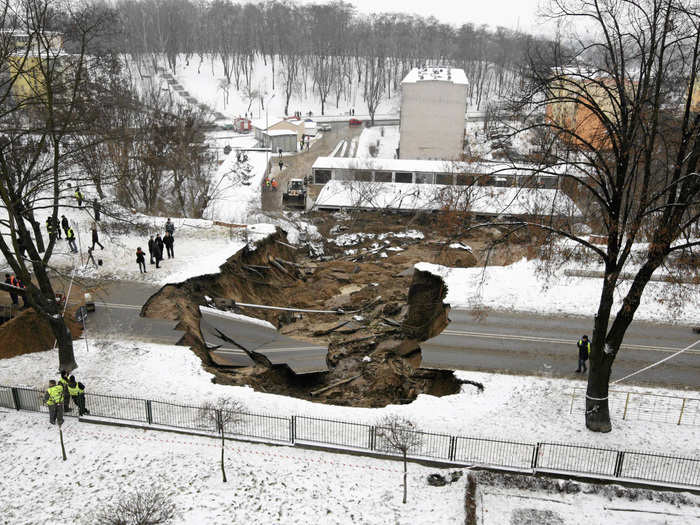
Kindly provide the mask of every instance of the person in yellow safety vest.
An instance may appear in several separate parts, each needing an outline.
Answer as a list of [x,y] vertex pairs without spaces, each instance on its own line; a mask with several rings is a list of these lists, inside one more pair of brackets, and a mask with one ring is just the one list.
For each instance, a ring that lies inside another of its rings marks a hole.
[[83,204],[84,197],[79,187],[76,187],[76,189],[74,193],[74,195],[77,201],[79,207],[82,207],[82,202]]
[[66,371],[61,371],[61,377],[59,380],[59,384],[62,385],[66,393],[65,393],[63,402],[64,412],[68,412],[71,411],[70,404],[70,397],[68,394],[68,389],[69,379]]
[[44,400],[48,407],[50,419],[50,424],[54,425],[57,421],[59,428],[63,423],[63,406],[64,398],[66,395],[63,385],[57,385],[55,380],[49,380],[49,386],[44,396]]
[[79,416],[91,413],[85,407],[85,397],[84,393],[85,387],[81,382],[77,382],[74,376],[72,374],[69,379],[68,386],[68,391],[71,397],[79,410]]
[[75,234],[72,228],[70,226],[66,232],[66,238],[69,244],[69,245],[71,252],[76,253],[78,250],[75,244]]
[[590,342],[587,335],[583,335],[581,339],[577,343],[578,351],[579,355],[578,366],[576,373],[587,372],[586,363],[590,354]]

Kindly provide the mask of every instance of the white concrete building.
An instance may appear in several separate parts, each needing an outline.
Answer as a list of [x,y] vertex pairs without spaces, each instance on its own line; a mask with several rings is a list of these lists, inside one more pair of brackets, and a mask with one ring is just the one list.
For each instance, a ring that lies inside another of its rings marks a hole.
[[458,160],[462,153],[464,144],[468,81],[463,70],[436,66],[436,67],[413,68],[401,83],[402,88],[399,155],[400,159],[427,159]]

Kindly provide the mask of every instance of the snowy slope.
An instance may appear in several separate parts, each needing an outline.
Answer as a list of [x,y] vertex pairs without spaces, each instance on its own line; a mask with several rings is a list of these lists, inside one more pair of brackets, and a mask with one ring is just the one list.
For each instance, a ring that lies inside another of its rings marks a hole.
[[[553,441],[587,444],[606,448],[656,451],[687,456],[700,454],[700,427],[613,419],[613,432],[607,434],[592,433],[585,430],[581,413],[570,414],[572,387],[586,385],[583,381],[458,371],[459,376],[484,383],[485,391],[479,394],[474,387],[464,386],[459,394],[441,397],[421,395],[411,404],[376,409],[330,406],[278,395],[258,392],[249,387],[226,386],[212,383],[212,375],[203,370],[199,358],[186,347],[89,340],[89,349],[80,341],[75,342],[76,359],[79,366],[75,376],[85,383],[90,392],[112,394],[123,392],[135,397],[198,405],[203,401],[229,395],[259,412],[281,415],[303,415],[373,424],[386,414],[397,414],[413,419],[421,429],[438,433],[531,442]],[[0,360],[0,384],[43,388],[56,372],[56,352],[48,351]],[[698,392],[631,388],[636,391],[694,397],[700,397]]]
[[[468,268],[451,268],[429,263],[418,263],[416,269],[430,272],[445,279],[448,289],[445,301],[454,307],[485,307],[500,310],[510,310],[550,314],[560,314],[592,316],[599,301],[602,285],[601,278],[575,277],[564,275],[567,269],[592,268],[599,269],[595,266],[572,262],[559,266],[548,279],[538,272],[538,261],[523,259],[511,265]],[[684,324],[696,323],[700,317],[700,294],[697,286],[689,286],[688,300],[681,311],[668,299],[673,290],[667,283],[651,282],[647,286],[634,319]],[[614,311],[618,310],[631,282],[622,280],[616,292]]]
[[442,487],[427,486],[426,475],[440,470],[415,465],[409,465],[409,502],[401,504],[401,463],[360,457],[351,457],[313,451],[231,442],[226,445],[228,483],[222,483],[218,462],[220,453],[219,442],[213,439],[121,428],[95,426],[70,419],[63,425],[68,461],[62,462],[56,429],[50,425],[45,415],[0,411],[0,460],[4,466],[5,483],[0,484],[1,523],[25,525],[70,523],[92,525],[92,513],[126,494],[158,487],[171,496],[177,507],[176,524],[198,525],[323,523],[328,524],[412,524],[419,523],[462,524],[464,519],[464,480]]

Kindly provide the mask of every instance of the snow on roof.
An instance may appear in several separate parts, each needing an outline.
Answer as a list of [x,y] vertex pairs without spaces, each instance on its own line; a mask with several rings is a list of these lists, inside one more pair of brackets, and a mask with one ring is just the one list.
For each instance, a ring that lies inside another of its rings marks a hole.
[[538,169],[544,169],[545,173],[536,173],[544,176],[549,175],[554,176],[556,172],[563,171],[563,167],[539,167],[534,164],[522,164],[516,165],[505,163],[474,163],[437,160],[369,158],[335,157],[318,157],[314,163],[311,169],[334,169],[405,172],[438,173],[492,174],[505,173],[513,174],[520,171],[522,175],[533,175]]
[[270,136],[286,136],[288,135],[295,136],[298,134],[295,131],[286,129],[279,129],[277,130],[272,130],[264,131],[264,133]]
[[454,84],[468,84],[467,78],[465,73],[462,69],[443,67],[431,67],[413,68],[406,76],[401,83],[414,83],[422,81],[439,81],[450,82]]
[[557,189],[507,188],[488,186],[463,187],[432,184],[414,184],[344,181],[330,180],[322,189],[314,205],[314,209],[327,208],[347,208],[405,210],[438,210],[444,207],[445,202],[468,202],[468,209],[473,213],[484,215],[497,215],[580,216],[581,212],[570,198]]
[[261,130],[265,130],[278,124],[284,122],[286,122],[295,126],[303,126],[304,122],[299,120],[291,119],[288,120],[280,117],[275,117],[267,119],[263,118],[254,120],[252,122],[253,127]]

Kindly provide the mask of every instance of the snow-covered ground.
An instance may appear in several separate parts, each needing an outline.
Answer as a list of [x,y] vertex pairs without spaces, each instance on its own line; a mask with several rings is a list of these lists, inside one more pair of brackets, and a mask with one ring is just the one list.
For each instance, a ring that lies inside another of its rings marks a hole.
[[176,503],[176,524],[291,524],[308,523],[331,524],[409,524],[422,523],[461,524],[464,520],[464,477],[459,481],[439,488],[426,485],[427,474],[443,471],[410,464],[408,504],[402,505],[402,475],[400,462],[229,441],[226,446],[227,483],[222,482],[219,466],[220,448],[216,439],[149,432],[141,430],[95,426],[68,419],[63,428],[68,460],[62,461],[56,428],[49,425],[46,415],[0,410],[0,460],[4,467],[4,482],[0,484],[0,522],[15,525],[74,523],[92,525],[94,513],[125,496],[158,487]]
[[[463,386],[461,393],[442,397],[421,395],[411,404],[375,409],[331,406],[283,396],[258,392],[249,387],[224,386],[212,383],[212,375],[203,370],[199,358],[186,347],[90,340],[88,350],[82,341],[75,341],[76,359],[79,365],[75,376],[85,384],[90,392],[117,395],[122,392],[129,396],[194,405],[223,396],[235,398],[256,412],[286,416],[301,415],[373,424],[386,414],[397,414],[414,420],[420,429],[437,433],[511,440],[522,442],[554,441],[617,449],[640,450],[690,456],[700,454],[700,427],[613,419],[613,432],[606,435],[586,431],[581,413],[570,414],[572,387],[586,385],[583,381],[507,375],[478,372],[458,372],[459,376],[484,383],[483,394],[470,385]],[[52,350],[0,360],[0,385],[44,388],[48,380],[55,377],[56,355]],[[661,394],[700,397],[700,393],[630,387],[631,390]]]
[[[493,266],[470,268],[451,268],[428,263],[418,263],[417,269],[430,272],[443,278],[448,288],[446,300],[451,306],[468,308],[485,307],[500,310],[509,310],[550,314],[580,315],[592,317],[600,298],[602,283],[601,278],[576,277],[565,274],[566,270],[603,270],[598,264],[572,261],[557,266],[552,275],[544,276],[538,269],[538,259],[528,260],[524,258],[508,266]],[[680,310],[670,299],[671,285],[661,282],[650,282],[645,289],[640,306],[635,315],[635,319],[670,323],[689,324],[697,323],[700,318],[700,294],[697,286],[688,285],[687,299]],[[621,281],[616,291],[615,312],[619,307],[632,281]]]
[[[591,493],[592,486],[585,484],[573,484],[569,486],[582,492],[551,491],[479,484],[477,491],[477,516],[479,525],[528,524],[575,525],[600,524],[609,523],[619,525],[685,525],[696,522],[700,515],[700,499],[690,494],[681,494],[679,499],[687,500],[685,505],[676,502],[652,501],[642,498],[633,500],[622,497],[613,499],[610,493],[606,494]],[[610,486],[610,492],[616,489]]]
[[[397,149],[399,145],[399,126],[377,126],[370,128],[365,128],[360,135],[356,156],[359,158],[368,158],[372,157],[379,158],[395,158]],[[375,153],[373,156],[370,150],[371,145],[375,147]]]
[[[272,64],[268,59],[267,66],[260,57],[256,57],[252,70],[249,91],[245,85],[245,80],[241,81],[240,90],[236,90],[235,80],[228,86],[223,71],[221,60],[207,56],[201,64],[198,58],[192,58],[187,66],[185,62],[181,55],[175,77],[188,92],[199,101],[229,117],[242,116],[247,113],[255,118],[265,118],[266,114],[270,117],[284,116],[285,95],[283,82],[278,78],[282,73],[282,68],[278,62],[275,72],[278,76],[273,85]],[[352,108],[358,116],[368,113],[367,107],[362,98],[361,85],[348,86],[351,95],[340,99],[337,107],[335,103],[335,96],[328,98],[324,113],[347,115]],[[310,78],[305,91],[301,86],[292,96],[289,105],[290,114],[299,111],[306,116],[310,110],[315,115],[321,115],[321,105],[319,95],[311,88],[313,84]],[[377,114],[392,113],[398,111],[399,99],[398,94],[381,102],[377,110]],[[160,65],[166,66],[164,59]]]

